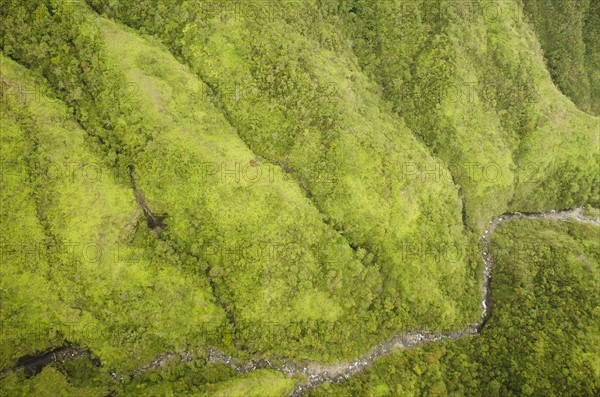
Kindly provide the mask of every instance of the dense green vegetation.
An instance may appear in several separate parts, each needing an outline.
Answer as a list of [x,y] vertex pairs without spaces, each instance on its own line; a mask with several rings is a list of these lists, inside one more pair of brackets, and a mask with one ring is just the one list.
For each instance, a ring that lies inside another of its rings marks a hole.
[[[334,172],[337,178],[349,167],[337,155],[347,140],[354,140],[352,150],[368,153],[367,157],[377,159],[379,148],[357,144],[368,137],[371,146],[380,134],[393,141],[393,136],[404,142],[404,123],[414,135],[441,160],[442,164],[421,157],[405,159],[406,152],[415,153],[414,144],[399,146],[405,154],[400,158],[405,170],[402,179],[414,179],[413,166],[420,172],[416,180],[452,180],[459,185],[465,200],[467,224],[479,231],[490,216],[504,210],[508,201],[520,209],[535,210],[561,203],[598,202],[597,170],[589,167],[597,158],[578,158],[584,148],[596,143],[597,120],[580,113],[556,88],[549,77],[533,31],[523,20],[523,11],[515,1],[494,2],[494,10],[485,2],[469,2],[462,7],[459,2],[396,1],[284,2],[269,14],[253,1],[236,8],[222,0],[200,7],[186,1],[164,8],[159,1],[144,1],[133,5],[91,1],[95,9],[161,39],[212,88],[243,140],[256,152],[297,172],[300,184],[307,187],[316,204],[327,214],[337,214],[329,204],[349,197],[336,198],[337,190],[314,182],[319,171]],[[351,219],[358,215],[354,212],[336,216],[335,220],[357,246],[365,244]],[[352,157],[352,171],[373,172],[371,163],[363,164]],[[562,185],[564,170],[575,176],[578,190]],[[386,128],[375,121],[389,116],[395,128]],[[552,141],[562,147],[548,157],[547,144]],[[545,197],[534,189],[553,190],[558,197]],[[353,186],[343,186],[343,192],[354,191]],[[392,156],[387,164],[397,162]]]
[[[268,14],[259,2],[134,1],[2,0],[0,11],[0,122],[1,185],[0,370],[13,366],[19,357],[66,344],[88,349],[107,371],[127,372],[147,364],[160,353],[190,351],[202,358],[207,345],[241,358],[278,356],[332,362],[357,356],[401,329],[461,329],[479,316],[481,264],[478,238],[490,219],[506,211],[535,211],[584,205],[600,207],[599,119],[597,110],[598,76],[598,24],[593,1],[574,7],[521,5],[516,1],[498,2],[500,12],[491,16],[486,2],[469,2],[469,7],[423,1],[316,0],[276,3]],[[111,389],[127,395],[197,394],[218,395],[287,394],[295,382],[274,371],[262,370],[239,376],[229,367],[180,364],[119,383],[86,360],[48,367],[29,381],[20,374],[5,375],[0,385],[9,394],[105,394]],[[474,342],[464,365],[477,366],[485,342]],[[553,28],[549,22],[570,26],[569,17],[577,21],[573,35]],[[149,213],[166,216],[163,228],[146,222]],[[397,356],[422,360],[424,352],[416,351]],[[488,385],[483,378],[472,378],[477,386]]]
[[96,368],[89,359],[80,359],[62,364],[45,367],[38,375],[28,379],[15,373],[9,374],[0,384],[0,392],[8,396],[46,396],[50,397],[61,396],[105,396],[111,393],[126,396],[172,396],[176,395],[213,396],[247,396],[258,397],[285,396],[290,392],[295,380],[286,378],[277,371],[259,370],[243,375],[236,375],[235,371],[223,365],[203,365],[199,361],[194,364],[171,364],[166,369],[158,371],[150,371],[123,384]]
[[566,0],[538,0],[524,2],[524,12],[534,28],[540,41],[548,67],[554,82],[558,85],[565,95],[569,96],[580,109],[598,115],[600,114],[600,66],[599,47],[600,39],[600,5],[597,1],[589,0],[570,1]]
[[493,315],[480,336],[430,345],[423,348],[396,353],[379,361],[365,374],[352,379],[348,383],[323,386],[310,394],[314,396],[351,396],[358,395],[381,396],[482,396],[593,396],[600,392],[599,340],[600,336],[597,326],[600,316],[597,305],[600,294],[598,289],[600,256],[599,230],[597,226],[580,225],[545,221],[515,221],[502,225],[493,237],[493,254],[497,261],[492,284],[495,308]]
[[[142,40],[129,31],[82,10],[80,26],[70,25],[91,36],[80,52],[92,51],[95,60],[107,73],[91,73],[89,82],[76,82],[88,75],[76,72],[67,83],[55,85],[68,91],[60,96],[72,106],[76,117],[89,135],[89,143],[101,161],[117,173],[123,186],[126,166],[133,163],[138,184],[156,213],[169,212],[168,227],[154,240],[151,233],[140,237],[153,252],[160,252],[171,261],[206,276],[232,327],[233,340],[223,340],[224,347],[253,352],[300,355],[331,360],[341,354],[350,356],[395,330],[424,324],[429,327],[459,327],[476,312],[476,261],[464,254],[448,265],[441,262],[447,250],[466,246],[470,237],[462,234],[459,199],[452,181],[434,179],[426,184],[404,180],[401,167],[384,168],[386,161],[401,164],[403,160],[435,162],[405,129],[402,137],[389,136],[393,145],[378,137],[378,151],[368,150],[371,141],[358,142],[351,136],[340,135],[337,154],[330,156],[344,168],[328,172],[326,189],[334,189],[334,198],[321,202],[328,207],[325,214],[313,194],[302,189],[304,185],[276,164],[250,151],[217,107],[203,94],[208,88],[159,47]],[[22,61],[33,58],[38,48],[22,46],[23,55],[15,47],[18,43],[43,39],[43,29],[37,37],[24,36],[4,45],[8,54]],[[404,246],[425,240],[421,255],[406,255]],[[64,69],[48,65],[50,72],[38,67],[51,83]],[[273,322],[285,337],[283,341],[270,339],[267,331]],[[106,94],[128,84],[136,88],[115,98]],[[302,170],[321,179],[324,175],[308,168],[322,163],[313,158]],[[88,85],[98,86],[98,93],[87,91],[91,99],[74,97]],[[381,116],[375,127],[395,129],[390,117]],[[256,178],[248,165],[254,161],[266,175]],[[384,179],[368,177],[379,168],[388,175]],[[364,153],[351,154],[358,146],[365,145]],[[401,156],[403,149],[415,151],[409,157]],[[77,64],[84,64],[85,54],[75,58]],[[405,195],[391,194],[399,188],[407,190]],[[65,24],[58,13],[51,17]],[[370,162],[377,153],[380,164]],[[307,140],[316,135],[306,132]],[[306,152],[300,158],[311,159]]]
[[[207,323],[217,327],[226,317],[218,305],[205,278],[169,256],[169,249],[158,250],[153,238],[142,230],[137,235],[133,232],[138,214],[130,188],[118,182],[112,172],[102,167],[85,142],[86,134],[67,114],[65,106],[43,95],[36,101],[20,102],[11,95],[4,99],[2,144],[6,187],[2,191],[2,224],[14,229],[2,237],[11,238],[3,241],[3,315],[2,363],[5,367],[17,357],[68,341],[92,349],[108,367],[133,369],[151,360],[164,350],[178,349],[201,340],[203,328]],[[34,80],[25,78],[23,68],[3,57],[3,78],[27,87],[39,87]],[[178,318],[189,318],[188,323],[177,326]]]

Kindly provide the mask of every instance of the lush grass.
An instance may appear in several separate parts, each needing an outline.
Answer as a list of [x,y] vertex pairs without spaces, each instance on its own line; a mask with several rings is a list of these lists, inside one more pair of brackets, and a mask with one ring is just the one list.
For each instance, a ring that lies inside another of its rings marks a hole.
[[[465,306],[473,308],[474,300],[464,301],[465,292],[473,297],[475,265],[465,254],[455,263],[442,264],[440,259],[450,247],[466,248],[470,236],[463,234],[458,193],[450,178],[443,172],[443,167],[395,116],[386,111],[387,106],[377,93],[378,88],[361,73],[348,47],[336,53],[323,48],[293,25],[285,28],[283,22],[260,24],[232,19],[222,22],[216,17],[207,26],[190,24],[180,33],[185,44],[181,55],[191,67],[217,93],[212,98],[220,105],[239,135],[252,150],[273,163],[281,165],[307,194],[329,224],[345,238],[370,269],[381,272],[386,282],[382,289],[372,291],[376,312],[389,311],[387,315],[378,315],[366,327],[370,329],[385,327],[396,329],[421,324],[433,327],[453,327],[467,320]],[[139,20],[131,10],[118,8],[114,13],[133,25],[144,24],[144,30],[161,30],[162,26]],[[402,252],[410,244],[419,246],[422,255],[408,258]],[[170,35],[168,43],[175,53],[180,40]],[[280,46],[271,38],[282,34],[281,41],[295,44]],[[422,166],[435,170],[432,176],[422,173]],[[438,227],[434,224],[442,219],[450,226]],[[323,23],[323,28],[331,31],[335,28]],[[309,3],[305,12],[315,11]],[[431,276],[423,283],[425,273]]]
[[[234,340],[225,340],[225,344],[253,352],[268,352],[272,347],[280,355],[295,351],[319,351],[326,340],[336,336],[331,328],[341,322],[366,322],[366,309],[374,299],[367,294],[379,280],[377,276],[366,278],[371,271],[360,262],[346,241],[322,220],[321,216],[304,194],[280,168],[248,150],[227,121],[202,93],[207,88],[169,55],[108,20],[99,21],[108,41],[107,54],[111,63],[139,88],[135,101],[135,116],[123,115],[128,125],[147,131],[150,136],[144,150],[132,157],[138,185],[158,212],[169,211],[168,227],[159,239],[189,256],[191,266],[206,273],[214,287],[214,291],[230,314]],[[276,342],[267,335],[273,322],[290,336]],[[299,338],[290,329],[296,323],[303,324],[308,335]],[[357,346],[347,345],[338,347],[353,351]],[[324,279],[323,274],[331,275],[332,280]]]
[[2,159],[2,186],[0,197],[2,207],[1,218],[3,230],[1,245],[2,250],[1,283],[2,304],[1,365],[5,367],[18,357],[32,351],[44,349],[50,346],[52,342],[35,337],[37,332],[46,332],[56,317],[55,311],[60,305],[49,278],[50,271],[49,260],[43,253],[46,246],[44,225],[39,220],[32,186],[26,182],[24,171],[27,167],[26,157],[33,149],[33,145],[27,141],[20,128],[7,117],[3,108],[0,117],[2,129],[0,152]]
[[[486,2],[448,2],[436,7],[427,1],[335,2],[320,7],[309,1],[293,11],[284,4],[276,8],[274,17],[233,10],[223,2],[214,2],[208,11],[185,2],[163,10],[151,0],[134,7],[119,5],[107,7],[104,1],[91,1],[96,8],[144,32],[158,36],[217,92],[216,96],[247,144],[256,152],[295,171],[300,183],[313,195],[319,208],[328,215],[340,213],[326,205],[336,200],[335,193],[318,183],[321,170],[341,172],[349,166],[332,156],[341,149],[335,140],[346,140],[357,134],[372,136],[369,125],[380,115],[378,108],[401,117],[412,133],[442,161],[437,164],[419,158],[401,159],[413,163],[431,179],[451,175],[465,201],[465,219],[470,227],[480,231],[491,216],[505,211],[509,205],[522,210],[542,209],[556,203],[563,208],[575,202],[597,204],[599,199],[597,188],[597,119],[581,113],[554,86],[535,35],[517,1],[494,2],[492,11]],[[352,227],[352,233],[344,232],[350,240],[364,241],[351,219],[357,215],[346,214],[338,221],[341,231]],[[565,185],[559,168],[576,177],[577,189]],[[530,192],[551,186],[558,197],[544,198]],[[355,170],[374,168],[352,157]],[[160,10],[142,17],[148,8]],[[382,96],[386,104],[371,99]],[[555,143],[549,152],[547,140]]]

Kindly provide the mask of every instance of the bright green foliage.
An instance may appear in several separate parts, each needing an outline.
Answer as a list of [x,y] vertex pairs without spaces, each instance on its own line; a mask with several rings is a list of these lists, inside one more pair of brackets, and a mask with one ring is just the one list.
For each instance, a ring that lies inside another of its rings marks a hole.
[[[561,11],[577,20],[576,32],[558,43],[559,54],[567,46],[573,65],[561,58],[547,70],[536,32],[548,57],[554,33],[539,21],[557,18],[558,6],[541,19],[523,20],[523,8],[518,1],[499,1],[500,14],[491,16],[485,2],[453,2],[356,0],[277,2],[268,15],[257,1],[115,1],[2,0],[0,34],[2,88],[0,137],[3,168],[13,179],[2,180],[2,244],[8,248],[0,270],[0,310],[6,337],[1,340],[0,368],[10,367],[18,357],[67,343],[90,349],[107,368],[126,371],[147,363],[160,352],[199,351],[213,345],[238,357],[275,356],[330,361],[354,357],[400,329],[461,329],[479,314],[481,264],[477,238],[491,218],[508,210],[533,211],[600,203],[599,119],[581,111],[553,85],[553,80],[582,110],[594,109],[598,76],[597,25],[593,1],[580,12],[572,6]],[[261,391],[268,384],[283,394],[292,382],[265,370],[259,374],[195,382],[197,393]],[[181,393],[194,376],[126,384],[127,393]],[[147,226],[131,185],[129,172],[152,213],[168,215],[161,230]],[[25,242],[40,248],[35,262],[25,258],[14,247]],[[372,392],[383,396],[390,391],[383,386]],[[21,337],[35,323],[36,332]]]
[[292,390],[295,380],[286,378],[282,373],[270,370],[257,370],[247,374],[234,376],[232,369],[222,366],[205,366],[197,367],[178,365],[160,373],[154,372],[146,374],[141,379],[136,379],[122,391],[124,396],[171,396],[186,395],[202,397],[216,396],[223,397],[240,397],[244,396],[257,397],[269,397],[286,396]]
[[45,368],[40,374],[28,379],[21,374],[12,373],[0,382],[0,391],[4,395],[16,396],[23,395],[102,397],[112,393],[125,396],[204,396],[254,396],[258,397],[271,396],[286,396],[294,385],[296,379],[288,379],[278,372],[269,370],[257,370],[245,375],[237,376],[234,370],[224,365],[206,365],[201,360],[193,364],[170,364],[159,370],[151,370],[123,384],[112,378],[105,372],[93,365],[89,359],[79,359],[61,364],[54,364]]
[[203,397],[216,396],[243,396],[266,397],[286,396],[291,390],[295,382],[278,372],[270,370],[259,370],[243,375],[236,376],[235,371],[223,365],[183,365],[171,365],[159,371],[153,370],[139,376],[125,384],[121,384],[93,366],[89,360],[77,360],[60,365],[47,366],[40,374],[28,379],[16,374],[11,374],[0,383],[0,391],[5,395],[15,396],[19,395],[26,396],[36,395],[47,396],[69,396],[102,397],[112,392],[124,396],[178,396],[182,395]]
[[46,349],[52,346],[57,340],[39,338],[38,334],[46,334],[56,318],[56,310],[60,305],[58,297],[54,292],[49,277],[51,270],[47,257],[44,253],[47,242],[44,227],[38,216],[34,194],[34,187],[27,174],[28,162],[28,154],[34,150],[33,144],[28,142],[21,129],[6,116],[3,109],[0,118],[2,128],[0,154],[2,161],[2,177],[0,195],[1,210],[0,217],[3,231],[0,242],[1,251],[0,282],[1,317],[0,350],[0,366],[5,367],[12,363],[13,359],[33,351]]
[[[320,215],[298,187],[277,167],[248,150],[226,121],[200,92],[206,88],[171,57],[106,20],[101,23],[110,43],[108,54],[117,67],[139,87],[139,95],[135,96],[136,114],[145,116],[137,121],[126,115],[128,128],[153,129],[151,137],[143,152],[133,158],[139,186],[159,212],[169,211],[169,225],[162,238],[171,242],[178,251],[200,258],[200,262],[193,265],[206,271],[218,296],[231,314],[237,345],[251,351],[264,351],[274,342],[269,336],[270,322],[276,322],[285,334],[289,324],[300,322],[311,328],[311,333],[319,332],[319,337],[310,336],[299,342],[301,346],[326,337],[318,322],[365,321],[365,310],[372,300],[367,294],[376,278],[363,281],[367,269],[354,257],[354,253],[340,236],[323,222]],[[319,275],[337,271],[338,276],[334,285]],[[350,285],[361,286],[362,292],[351,291]],[[283,349],[280,353],[290,350],[290,346]]]
[[[132,232],[139,217],[131,189],[123,183],[92,154],[85,140],[86,134],[67,114],[64,105],[42,94],[35,98],[5,97],[3,113],[7,121],[3,132],[13,132],[12,141],[25,146],[20,152],[6,153],[7,165],[17,153],[23,159],[15,164],[18,168],[7,170],[7,179],[13,189],[2,191],[20,195],[31,202],[32,223],[37,220],[39,233],[30,235],[9,234],[22,250],[15,253],[14,260],[3,263],[2,271],[12,271],[15,276],[1,278],[8,288],[18,288],[21,271],[37,267],[36,261],[23,268],[23,260],[29,261],[29,257],[18,254],[29,249],[41,261],[40,266],[25,288],[37,294],[30,304],[42,305],[42,311],[51,314],[40,323],[53,323],[61,335],[51,338],[43,328],[33,333],[29,352],[41,350],[39,344],[60,343],[60,337],[73,343],[91,348],[107,366],[135,368],[151,360],[162,351],[193,346],[203,335],[205,324],[222,322],[224,315],[211,295],[208,283],[189,269],[167,266],[167,260],[145,243],[142,232],[137,238]],[[36,81],[10,59],[2,58],[3,79],[24,87],[38,87]],[[8,196],[12,201],[3,201],[3,209],[7,215],[6,224],[20,227],[21,219],[9,219],[18,213],[21,200]],[[9,301],[28,294],[22,291],[5,297]],[[184,316],[189,321],[180,327],[174,325]],[[18,310],[22,317],[39,310]],[[12,352],[13,359],[24,354],[17,350]],[[10,306],[3,318],[10,319]],[[21,328],[30,320],[22,319]],[[3,134],[3,139],[11,139],[10,135]],[[3,343],[14,343],[10,337]],[[49,282],[52,286],[51,292],[47,291]],[[48,269],[43,273],[46,259]],[[168,306],[164,302],[177,303]],[[35,280],[41,277],[38,285]]]
[[[85,101],[73,101],[77,117],[89,133],[91,143],[126,184],[126,165],[134,164],[137,183],[156,213],[169,212],[168,228],[153,240],[152,235],[137,236],[154,251],[185,268],[205,274],[217,299],[228,314],[230,330],[221,340],[225,347],[254,352],[301,355],[330,359],[340,355],[353,356],[369,344],[398,329],[424,325],[431,328],[458,328],[476,313],[475,263],[466,248],[470,238],[462,233],[459,201],[452,180],[418,174],[407,176],[407,164],[422,164],[442,168],[395,118],[383,112],[384,104],[372,91],[363,75],[357,89],[365,99],[356,98],[359,112],[333,104],[336,113],[344,111],[343,125],[317,124],[323,106],[315,106],[309,113],[317,112],[292,147],[280,148],[295,162],[283,163],[257,142],[248,145],[261,153],[252,153],[232,128],[255,125],[288,131],[285,125],[267,122],[274,113],[260,112],[249,102],[233,119],[211,103],[207,87],[165,52],[113,23],[90,14],[81,18],[81,31],[90,31],[95,44],[107,40],[93,55],[110,70],[93,78],[100,91],[91,95],[97,113],[85,112]],[[300,123],[301,115],[289,115],[285,94],[301,95],[288,100],[304,100],[311,87],[298,91],[272,94],[272,101],[285,112],[280,119]],[[339,78],[350,65],[335,67],[335,61],[324,52],[311,61],[316,66],[326,61]],[[264,33],[265,66],[279,56]],[[119,85],[128,85],[134,89],[115,98],[103,95]],[[258,164],[264,175],[255,183],[251,164]],[[242,137],[261,136],[246,127],[237,130]],[[409,245],[417,245],[418,254],[405,255]],[[239,166],[242,180],[229,172]],[[236,79],[234,71],[223,70],[223,75]],[[308,87],[308,71],[299,75]],[[32,57],[10,49],[13,56]],[[322,148],[330,147],[330,155],[323,157]],[[254,66],[240,63],[249,74]],[[327,131],[332,140],[317,137]],[[257,72],[266,80],[270,71]],[[351,135],[344,131],[352,126],[356,131]],[[299,42],[308,51],[309,41]],[[453,261],[444,260],[450,250]],[[298,68],[307,67],[297,58]],[[221,106],[234,106],[223,99]],[[291,177],[279,167],[292,171]],[[193,53],[197,44],[188,45]],[[67,86],[66,98],[72,96]]]
[[247,374],[238,375],[230,368],[224,365],[184,364],[170,366],[164,370],[159,371],[153,370],[135,379],[123,389],[123,396],[173,396],[186,395],[202,397],[215,396],[245,396],[264,397],[286,396],[291,390],[295,382],[294,378],[290,380],[280,373],[272,370],[257,370]]
[[71,384],[70,380],[60,371],[53,367],[46,367],[39,375],[29,380],[20,379],[17,374],[11,374],[0,383],[0,392],[6,396],[29,396],[52,397],[69,397],[73,396],[90,397],[99,397],[107,395],[107,388],[88,385],[84,386],[76,386]]
[[206,396],[233,397],[243,397],[286,396],[291,390],[294,384],[294,380],[287,379],[280,373],[273,371],[260,370],[248,375],[239,377],[234,380],[219,385]]
[[[582,199],[594,204],[599,202],[597,169],[598,158],[585,151],[597,144],[597,120],[580,113],[552,84],[531,28],[525,21],[522,6],[512,1],[493,2],[361,1],[282,3],[268,13],[254,2],[243,2],[237,7],[218,1],[198,5],[188,0],[167,8],[152,0],[135,5],[113,4],[91,0],[96,9],[160,38],[210,85],[243,139],[255,152],[289,169],[327,216],[335,212],[326,204],[349,200],[336,197],[335,190],[318,182],[326,176],[342,174],[349,167],[334,156],[341,144],[358,133],[376,142],[377,130],[387,131],[373,122],[382,107],[402,117],[410,131],[443,162],[434,164],[425,158],[401,157],[399,167],[415,162],[428,178],[456,182],[465,201],[465,220],[469,226],[479,231],[490,217],[507,209],[540,210],[557,201],[553,199],[530,202],[530,191],[564,183],[555,167],[572,169],[578,180],[576,193],[563,186],[557,189],[562,208]],[[364,245],[351,218],[357,215],[345,213],[335,224],[356,245]],[[353,150],[362,149],[377,160],[377,146],[366,149],[354,143]],[[555,141],[560,148],[549,156],[546,138]],[[372,101],[362,88],[387,102],[384,106]],[[354,172],[370,167],[353,157]],[[572,149],[587,155],[578,159],[572,156]],[[394,130],[405,130],[396,121]],[[393,156],[387,164],[399,164]]]

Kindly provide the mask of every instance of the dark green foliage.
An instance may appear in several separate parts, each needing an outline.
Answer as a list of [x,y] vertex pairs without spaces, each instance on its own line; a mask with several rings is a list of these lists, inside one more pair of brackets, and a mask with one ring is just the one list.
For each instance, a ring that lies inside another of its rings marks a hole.
[[387,395],[408,396],[436,396],[449,395],[472,396],[592,396],[600,393],[600,381],[597,357],[600,352],[598,342],[599,336],[597,324],[600,319],[597,308],[600,258],[599,230],[596,226],[559,223],[555,221],[521,221],[517,220],[501,226],[493,236],[492,253],[496,261],[492,282],[494,313],[480,336],[430,345],[423,348],[402,352],[380,360],[368,372],[340,385],[326,385],[312,392],[313,396]]
[[591,0],[538,0],[523,2],[525,14],[535,30],[539,39],[553,80],[564,93],[573,100],[578,107],[584,111],[599,115],[600,105],[600,88],[598,77],[598,73],[600,65],[598,55],[599,27],[600,9],[597,1]]

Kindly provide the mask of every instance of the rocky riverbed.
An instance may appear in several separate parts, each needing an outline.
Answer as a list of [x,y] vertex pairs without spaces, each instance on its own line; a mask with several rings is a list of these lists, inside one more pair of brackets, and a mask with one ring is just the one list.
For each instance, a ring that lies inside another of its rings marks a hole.
[[[482,311],[478,322],[469,325],[463,329],[452,332],[435,333],[422,330],[417,330],[396,335],[389,339],[373,347],[364,355],[353,360],[330,364],[324,364],[316,362],[295,362],[282,357],[267,359],[263,358],[240,362],[234,357],[210,346],[202,352],[165,352],[156,357],[153,361],[129,374],[134,377],[154,368],[162,368],[172,362],[192,362],[197,355],[205,356],[208,363],[214,364],[219,363],[228,365],[240,373],[245,373],[259,369],[266,368],[279,371],[290,377],[302,375],[305,380],[298,382],[289,396],[299,396],[311,389],[324,383],[342,381],[365,370],[376,359],[386,355],[395,350],[406,349],[447,339],[455,339],[475,335],[481,331],[492,314],[492,299],[491,282],[494,260],[490,253],[490,236],[501,223],[518,219],[550,219],[568,222],[588,223],[600,225],[600,218],[592,218],[585,216],[583,208],[559,211],[553,210],[537,213],[516,213],[504,214],[492,220],[481,236],[482,244],[481,254],[484,265],[481,287],[482,293]],[[51,351],[32,356],[21,357],[14,367],[4,370],[2,374],[23,369],[28,376],[37,373],[45,366],[53,362],[61,362],[91,355],[90,351],[67,347],[59,347]],[[114,378],[122,380],[125,375],[109,372]],[[96,360],[95,364],[102,368],[101,363]]]

